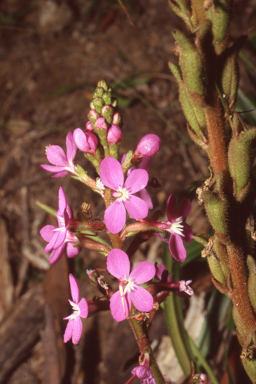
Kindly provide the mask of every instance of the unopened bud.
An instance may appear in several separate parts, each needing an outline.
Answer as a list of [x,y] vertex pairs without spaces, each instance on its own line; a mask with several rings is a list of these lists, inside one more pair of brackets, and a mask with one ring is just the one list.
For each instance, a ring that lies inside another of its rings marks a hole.
[[114,111],[113,107],[112,107],[108,105],[107,105],[103,107],[101,112],[102,116],[106,119],[107,123],[111,124],[112,122],[112,118]]
[[102,87],[106,92],[108,90],[108,86],[105,80],[101,80],[97,83],[97,87]]
[[111,92],[105,92],[102,97],[104,101],[105,104],[107,105],[111,105],[112,101],[112,97]]
[[75,143],[77,147],[77,148],[86,153],[90,153],[90,154],[94,155],[98,145],[98,140],[96,136],[93,133],[89,132],[83,131],[79,128],[78,128],[74,131],[73,135]]
[[153,156],[159,151],[161,143],[161,140],[157,135],[153,134],[147,134],[140,140],[135,151],[133,156],[132,163],[134,163],[139,159],[144,157],[149,158]]
[[86,130],[89,131],[93,131],[94,129],[92,124],[91,121],[88,121],[86,124]]
[[95,90],[94,94],[93,92],[93,98],[102,97],[104,93],[104,89],[102,87],[97,87]]
[[108,126],[104,117],[100,117],[100,119],[99,117],[95,123],[95,128],[99,128],[98,129],[107,131],[108,130]]
[[102,108],[104,104],[103,99],[99,97],[98,97],[93,100],[93,104],[95,108],[98,113],[101,113]]
[[122,120],[121,116],[119,112],[115,112],[117,113],[114,113],[112,120],[112,123],[119,126],[122,126]]
[[107,138],[108,143],[118,143],[122,140],[123,136],[122,129],[121,131],[120,127],[114,124],[112,124],[108,131]]
[[98,113],[94,110],[96,109],[91,109],[88,114],[87,116],[88,116],[89,121],[93,122],[91,123],[94,124],[95,122],[99,117]]

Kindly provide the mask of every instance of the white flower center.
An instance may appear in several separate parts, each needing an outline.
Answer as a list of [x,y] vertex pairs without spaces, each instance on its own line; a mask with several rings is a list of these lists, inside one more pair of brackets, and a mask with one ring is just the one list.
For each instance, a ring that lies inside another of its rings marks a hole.
[[116,198],[117,198],[118,203],[119,202],[123,202],[129,199],[130,195],[129,189],[128,191],[127,189],[120,186],[119,186],[117,190],[117,191],[112,192],[112,196]]
[[170,229],[172,232],[181,236],[184,236],[183,231],[184,228],[183,219],[184,218],[180,217],[176,219],[175,222],[171,223],[170,225]]
[[129,277],[128,278],[124,278],[123,281],[126,283],[124,291],[124,295],[129,292],[130,292],[134,289],[135,283],[133,279]]
[[69,302],[72,308],[73,312],[71,315],[66,318],[67,319],[74,319],[80,316],[80,309],[78,305],[78,304],[75,303],[70,300],[69,301]]

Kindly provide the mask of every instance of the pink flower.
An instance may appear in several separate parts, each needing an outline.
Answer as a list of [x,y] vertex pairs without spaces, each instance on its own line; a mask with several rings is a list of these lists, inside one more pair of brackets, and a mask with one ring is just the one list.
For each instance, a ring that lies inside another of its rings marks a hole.
[[73,135],[75,143],[78,149],[86,153],[91,153],[89,154],[95,155],[95,152],[98,146],[98,140],[97,138],[92,132],[88,131],[83,131],[79,128],[76,128]]
[[77,344],[81,338],[82,332],[82,323],[81,318],[88,318],[88,306],[87,302],[83,297],[79,302],[79,288],[76,280],[72,274],[69,274],[69,278],[71,294],[73,301],[69,300],[69,302],[73,310],[72,314],[64,318],[64,321],[68,319],[68,323],[65,330],[64,337],[64,341],[65,343],[72,338],[73,344]]
[[147,290],[137,285],[147,282],[153,278],[155,274],[155,266],[149,262],[141,262],[135,266],[135,267],[130,274],[130,262],[126,253],[118,249],[112,249],[108,255],[107,260],[107,269],[111,275],[119,279],[119,291],[115,292],[110,301],[110,307],[111,313],[114,319],[119,322],[123,320],[128,316],[131,309],[131,301],[136,309],[141,312],[149,312],[153,306],[153,297]]
[[66,196],[62,188],[60,186],[59,191],[59,206],[58,210],[56,214],[58,222],[59,227],[57,228],[51,225],[47,225],[41,229],[40,233],[43,239],[48,242],[48,243],[44,250],[45,253],[52,250],[49,260],[50,264],[56,263],[61,257],[65,250],[66,250],[67,257],[71,258],[76,256],[80,253],[80,248],[73,245],[79,241],[77,238],[69,229],[69,222],[73,217],[72,210],[70,206],[67,202]]
[[73,132],[71,131],[66,135],[66,140],[67,156],[61,147],[56,145],[52,145],[47,147],[46,152],[47,158],[49,162],[54,165],[41,165],[41,167],[47,171],[52,172],[56,172],[56,174],[51,177],[62,177],[66,175],[70,172],[76,175],[74,162],[73,162],[77,152],[77,148],[74,141],[73,136]]
[[86,130],[89,131],[93,132],[94,130],[93,126],[91,122],[92,121],[88,121],[86,124]]
[[161,140],[157,135],[153,134],[147,134],[140,140],[135,151],[133,156],[137,159],[145,157],[146,158],[150,158],[156,154],[159,151],[161,143]]
[[103,117],[101,117],[97,119],[95,123],[95,128],[99,128],[98,129],[107,131],[108,129],[108,123],[107,125],[105,118]]
[[155,277],[159,280],[165,282],[170,283],[172,282],[178,284],[177,288],[178,289],[173,291],[173,293],[180,297],[189,297],[195,294],[194,293],[193,289],[188,285],[193,281],[191,280],[186,281],[184,280],[176,281],[176,282],[171,280],[168,270],[166,268],[162,262],[161,264],[157,265],[156,269],[156,273]]
[[[169,246],[170,251],[175,259],[182,262],[186,259],[186,250],[184,246],[183,241],[184,240],[188,242],[192,241],[192,232],[190,226],[184,222],[185,217],[190,213],[191,207],[191,203],[189,199],[182,199],[177,208],[176,203],[176,199],[174,195],[170,195],[167,201],[166,208],[168,221],[162,222],[157,222],[151,223],[161,229],[170,233]],[[156,235],[162,239],[163,241],[168,242],[168,240],[164,238],[157,233]]]
[[152,370],[148,367],[144,366],[137,366],[139,367],[135,367],[131,372],[132,374],[140,379],[142,384],[156,384],[156,382],[154,378]]
[[123,135],[122,131],[120,127],[114,124],[112,124],[109,129],[108,131],[107,138],[108,143],[118,143],[122,140],[123,136]]
[[148,182],[148,173],[144,170],[133,170],[128,176],[125,182],[121,164],[115,159],[107,156],[100,164],[100,178],[103,184],[113,190],[112,197],[117,199],[105,210],[104,219],[107,229],[114,234],[118,233],[124,227],[126,220],[126,209],[131,217],[138,220],[146,217],[148,213],[148,207],[146,202],[140,198],[134,195],[136,193],[145,188]]

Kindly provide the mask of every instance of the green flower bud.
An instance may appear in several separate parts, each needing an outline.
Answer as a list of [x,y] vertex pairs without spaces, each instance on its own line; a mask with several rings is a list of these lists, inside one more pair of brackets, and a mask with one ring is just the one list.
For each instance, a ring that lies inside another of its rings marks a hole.
[[102,97],[104,93],[104,89],[101,87],[97,87],[95,90],[94,94],[93,92],[93,97],[94,99],[98,97]]
[[108,86],[105,80],[101,80],[97,83],[97,87],[102,87],[106,92],[108,90]]
[[104,93],[102,97],[104,101],[105,104],[107,105],[111,105],[112,101],[112,96],[111,92],[108,91]]
[[102,108],[104,105],[103,99],[99,97],[97,97],[93,100],[93,104],[95,108],[95,110],[99,113],[101,113]]

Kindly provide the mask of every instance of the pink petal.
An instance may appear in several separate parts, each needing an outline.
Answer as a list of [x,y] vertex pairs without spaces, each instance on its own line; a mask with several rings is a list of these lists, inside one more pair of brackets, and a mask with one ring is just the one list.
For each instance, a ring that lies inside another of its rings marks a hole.
[[179,216],[178,217],[176,202],[176,198],[175,196],[171,194],[168,199],[166,204],[166,208],[167,216],[168,220],[171,222],[175,221]]
[[153,307],[153,298],[151,294],[145,289],[139,286],[135,286],[137,287],[132,291],[129,293],[131,300],[133,303],[136,309],[142,312],[149,312]]
[[39,165],[45,170],[51,172],[59,172],[63,171],[64,167],[63,166],[59,166],[47,165],[41,164],[43,165]]
[[128,176],[125,182],[124,187],[129,190],[129,192],[133,194],[139,191],[145,187],[147,187],[146,186],[148,182],[148,175],[147,171],[138,169],[134,170],[128,175]]
[[149,194],[145,188],[143,189],[139,192],[140,198],[146,202],[148,206],[149,209],[153,209],[153,204]]
[[136,284],[141,284],[147,282],[152,279],[155,275],[156,271],[154,264],[151,263],[146,261],[144,261],[137,264],[132,271],[130,275],[131,278],[133,278]]
[[72,340],[73,344],[77,344],[79,341],[81,337],[82,333],[82,322],[80,317],[78,317],[74,319],[74,323],[73,330]]
[[67,205],[67,201],[66,196],[62,188],[62,187],[59,188],[58,201],[58,211],[61,216],[63,216],[64,213],[64,209],[65,211]]
[[114,249],[109,252],[109,253],[107,257],[107,270],[108,270],[110,274],[119,279],[121,279],[129,276],[130,268],[130,263],[129,259],[127,255],[124,251],[118,249]]
[[139,164],[138,165],[138,169],[143,169],[147,171],[148,172],[150,168],[150,166],[151,158],[143,158]]
[[72,219],[73,217],[73,212],[71,206],[67,203],[66,209],[69,219]]
[[67,156],[67,160],[72,163],[75,157],[77,152],[77,148],[74,141],[73,136],[73,132],[71,131],[67,134],[66,139]]
[[61,178],[67,175],[69,173],[66,171],[62,171],[64,172],[59,172],[51,176],[51,177],[56,178]]
[[129,199],[124,202],[125,207],[127,210],[131,218],[139,220],[145,218],[148,214],[148,206],[146,202],[137,196],[131,195]]
[[52,146],[47,147],[47,158],[50,163],[55,165],[58,166],[62,166],[64,167],[68,165],[68,163],[67,158],[63,149],[59,146],[55,145],[50,145]]
[[121,231],[125,224],[126,220],[126,211],[123,203],[121,203],[117,201],[116,201],[110,205],[105,211],[104,216],[104,220],[107,228],[111,233],[115,234]]
[[62,246],[57,249],[52,251],[49,258],[49,262],[51,265],[55,263],[60,259],[64,252],[65,248],[65,243],[63,243]]
[[119,186],[123,186],[124,181],[124,177],[121,164],[115,159],[110,157],[105,157],[107,158],[103,159],[100,165],[100,178],[103,184],[108,187],[114,190],[117,190]]
[[53,248],[58,237],[58,232],[54,232],[54,233],[50,241],[46,246],[44,250],[44,253],[47,253],[48,252]]
[[67,243],[66,254],[68,258],[72,258],[77,256],[79,253],[81,249],[80,247],[75,247],[74,244],[70,243]]
[[169,247],[170,251],[173,256],[177,261],[184,262],[186,258],[186,250],[183,243],[182,239],[179,235],[175,234],[171,234],[171,236],[169,242]]
[[179,204],[178,208],[177,209],[177,213],[178,217],[183,217],[183,218],[187,217],[191,210],[191,203],[190,199],[182,199]]
[[66,238],[67,231],[65,227],[63,230],[57,232],[58,234],[58,236],[54,245],[53,248],[55,250],[61,246],[64,242]]
[[79,300],[79,289],[78,284],[76,280],[72,274],[69,274],[69,278],[71,294],[73,302],[77,304],[78,304]]
[[76,128],[73,134],[73,138],[76,145],[78,149],[84,152],[86,152],[90,151],[90,147],[88,143],[88,139],[84,132],[79,128]]
[[[110,299],[110,306],[111,314],[114,319],[119,322],[125,320],[126,318],[123,307],[122,302],[120,291],[118,291],[114,293],[114,294]],[[129,313],[131,308],[130,300],[128,302],[126,297],[122,298],[124,299],[125,308],[127,316],[128,316]]]
[[85,318],[89,317],[88,316],[88,306],[87,302],[85,298],[82,298],[78,305],[78,306],[80,310],[80,317]]
[[66,327],[64,335],[64,343],[68,342],[71,339],[73,331],[74,323],[74,319],[69,319],[69,320]]
[[183,240],[187,242],[191,242],[193,238],[193,234],[190,226],[186,223],[182,224],[184,225],[184,229],[183,230],[184,236]]
[[162,279],[162,275],[164,271],[167,271],[166,273],[168,274],[167,279],[168,283],[169,281],[170,283],[171,279],[169,275],[169,273],[165,266],[162,262],[161,264],[157,265],[156,270],[156,278],[160,280]]
[[54,232],[53,231],[57,228],[51,225],[47,225],[45,226],[40,230],[40,234],[41,236],[45,241],[50,242],[50,241],[52,238],[54,234]]

